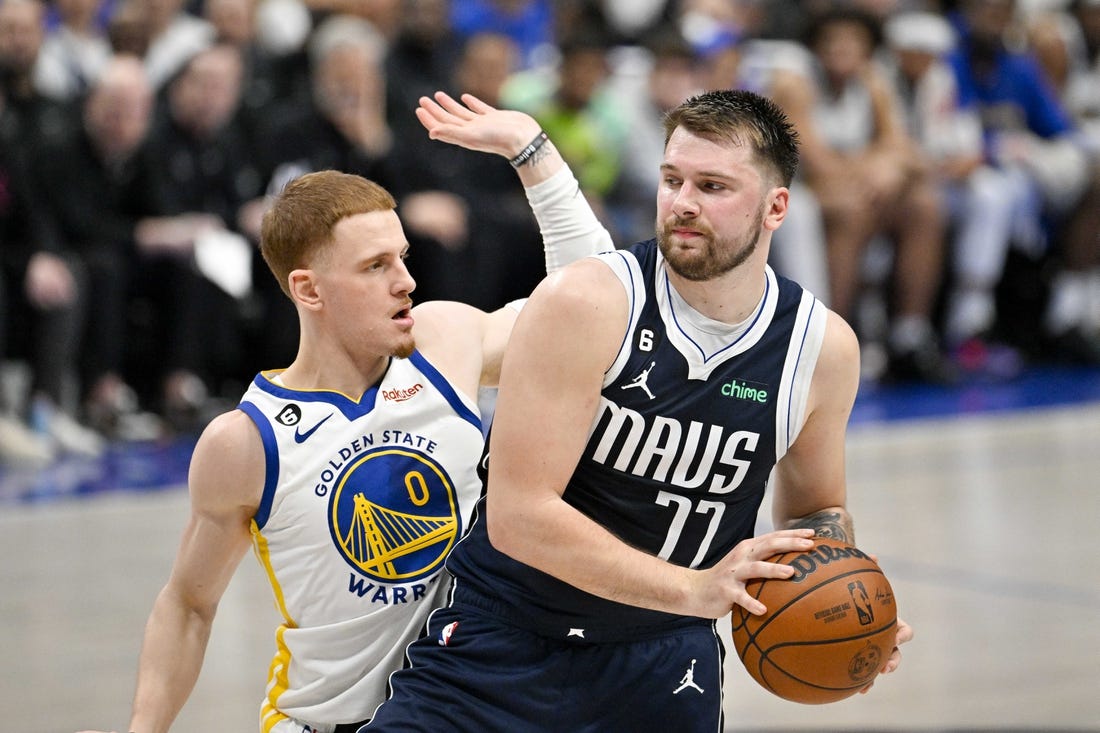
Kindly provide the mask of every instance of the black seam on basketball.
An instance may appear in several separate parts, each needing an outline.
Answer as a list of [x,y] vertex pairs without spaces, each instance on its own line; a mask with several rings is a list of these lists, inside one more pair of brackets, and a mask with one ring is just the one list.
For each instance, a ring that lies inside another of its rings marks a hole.
[[758,644],[755,645],[766,654],[778,649],[790,647],[809,646],[817,646],[825,644],[843,643],[852,641],[856,641],[877,635],[897,626],[895,620],[886,625],[855,635],[847,637],[836,637],[825,640],[805,641],[797,641],[781,642],[764,649]]
[[[745,611],[745,618],[742,624],[747,634],[746,649],[750,643],[759,647],[755,642],[757,635],[762,631],[785,610],[819,588],[842,578],[846,578],[852,575],[868,573],[884,575],[880,568],[861,568],[835,575],[815,585],[806,587],[802,592],[775,610],[769,609],[768,617],[754,630],[747,630],[747,622],[752,615]],[[790,582],[785,579],[774,579],[780,582]],[[771,581],[766,580],[761,584],[761,593],[764,584]],[[744,655],[739,653],[740,659],[744,660]]]
[[[869,682],[870,678],[842,687],[836,687],[815,683],[797,676],[770,659],[768,653],[776,649],[794,646],[810,646],[824,642],[790,642],[771,647],[767,650],[762,650],[757,666],[759,673],[759,678],[774,694],[779,694],[763,673],[763,668],[765,663],[769,664],[771,668],[780,673],[788,679],[810,688],[827,691],[845,691],[861,689]],[[848,638],[831,639],[826,643],[840,643],[857,640],[877,635],[883,632],[896,627],[896,621],[873,632]]]

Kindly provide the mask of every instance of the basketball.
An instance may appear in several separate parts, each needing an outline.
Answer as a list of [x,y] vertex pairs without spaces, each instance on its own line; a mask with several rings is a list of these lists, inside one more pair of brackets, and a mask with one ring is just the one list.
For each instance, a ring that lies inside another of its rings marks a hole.
[[748,592],[768,607],[764,616],[754,616],[738,605],[732,611],[732,638],[738,655],[750,675],[766,689],[784,699],[805,704],[823,704],[847,698],[867,686],[878,673],[895,646],[897,618],[895,600],[891,586],[878,564],[859,549],[834,539],[816,537],[813,550],[776,555],[769,560],[796,568],[790,579],[756,579],[745,584]]

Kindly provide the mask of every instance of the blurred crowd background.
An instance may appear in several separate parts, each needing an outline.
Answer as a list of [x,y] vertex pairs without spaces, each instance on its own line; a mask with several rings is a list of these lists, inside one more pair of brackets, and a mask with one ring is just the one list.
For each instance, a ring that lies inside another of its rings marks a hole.
[[301,172],[332,168],[365,175],[393,191],[410,242],[416,301],[451,298],[489,309],[528,294],[544,274],[541,238],[518,180],[506,160],[430,141],[413,113],[422,94],[471,92],[492,105],[525,110],[538,119],[570,163],[590,201],[621,247],[652,236],[665,110],[706,88],[741,87],[769,95],[787,111],[800,136],[804,153],[789,216],[773,241],[773,268],[805,285],[853,325],[862,340],[864,380],[948,384],[970,378],[1010,380],[1033,361],[1100,365],[1100,0],[959,0],[955,2],[730,0],[0,0],[0,463],[42,464],[65,452],[97,455],[111,440],[139,440],[200,429],[213,414],[232,405],[256,371],[289,365],[297,345],[297,317],[257,254],[258,227],[269,196]]

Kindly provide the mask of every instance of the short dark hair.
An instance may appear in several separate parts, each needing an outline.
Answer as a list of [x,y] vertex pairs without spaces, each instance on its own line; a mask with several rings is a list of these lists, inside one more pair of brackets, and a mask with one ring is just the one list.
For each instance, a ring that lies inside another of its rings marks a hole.
[[693,135],[717,142],[727,142],[738,146],[746,140],[752,145],[755,159],[771,169],[783,186],[790,186],[798,167],[799,157],[799,143],[797,133],[782,109],[769,98],[746,90],[726,89],[707,92],[691,97],[665,115],[664,124],[666,146],[676,128],[682,128]]

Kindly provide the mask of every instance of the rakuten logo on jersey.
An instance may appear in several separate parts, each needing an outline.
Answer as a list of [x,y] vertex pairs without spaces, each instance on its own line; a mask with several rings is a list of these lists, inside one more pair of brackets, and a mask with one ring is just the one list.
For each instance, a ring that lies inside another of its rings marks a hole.
[[397,388],[389,390],[382,390],[381,394],[384,400],[398,402],[404,401],[410,399],[423,389],[422,383],[418,383],[406,389]]

